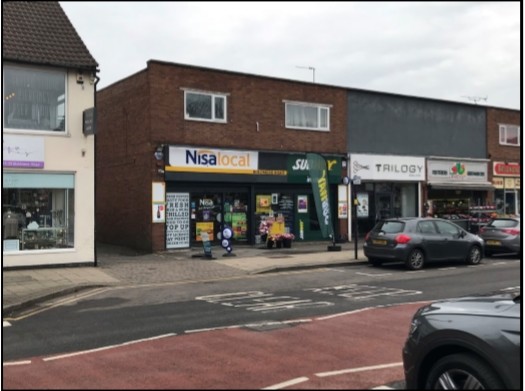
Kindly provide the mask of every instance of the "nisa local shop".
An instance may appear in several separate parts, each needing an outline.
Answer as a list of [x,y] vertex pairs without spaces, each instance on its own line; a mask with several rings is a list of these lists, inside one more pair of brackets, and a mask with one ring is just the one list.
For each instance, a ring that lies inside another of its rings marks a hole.
[[[308,173],[306,154],[264,152],[244,150],[230,150],[201,147],[168,146],[165,169],[166,206],[165,231],[165,249],[186,248],[202,241],[203,234],[213,242],[220,243],[222,229],[227,226],[232,229],[234,243],[256,244],[260,241],[268,222],[277,221],[284,224],[285,232],[293,234],[296,241],[323,240]],[[322,155],[327,162],[330,206],[337,236],[346,235],[339,228],[337,217],[337,185],[341,183],[343,156]]]

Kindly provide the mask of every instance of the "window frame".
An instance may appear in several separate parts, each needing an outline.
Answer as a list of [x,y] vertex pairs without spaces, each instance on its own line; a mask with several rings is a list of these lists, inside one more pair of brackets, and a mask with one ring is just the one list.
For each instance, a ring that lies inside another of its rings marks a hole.
[[[53,68],[37,66],[14,64],[10,63],[3,66],[3,75],[2,79],[3,85],[2,90],[4,97],[4,103],[2,111],[2,115],[6,118],[7,115],[5,98],[7,93],[6,89],[6,71],[10,69],[13,70],[21,70],[39,73],[48,73],[60,74],[63,78],[64,87],[63,92],[59,97],[64,97],[59,102],[57,99],[56,109],[63,105],[63,112],[64,130],[58,130],[36,129],[8,127],[3,124],[3,130],[5,133],[16,134],[20,134],[43,135],[47,136],[51,135],[58,136],[64,136],[69,134],[68,129],[68,77],[69,75],[67,70],[62,68]],[[41,90],[33,90],[37,92]]]
[[[306,130],[326,132],[330,132],[330,114],[332,105],[326,104],[305,102],[295,101],[290,101],[284,100],[285,108],[284,107],[285,115],[285,127],[288,129]],[[288,106],[293,106],[312,107],[317,108],[317,120],[318,126],[316,127],[290,125],[288,125],[289,116],[288,111]],[[321,114],[322,110],[326,110],[326,127],[321,127]]]
[[[520,147],[521,145],[520,139],[521,129],[519,125],[507,124],[499,124],[499,144],[502,145],[507,146]],[[508,127],[515,127],[517,130],[517,141],[514,145],[514,143],[509,143],[508,141],[508,137],[507,133]]]
[[[228,123],[228,116],[227,112],[228,104],[228,98],[229,94],[227,93],[207,91],[188,89],[183,88],[184,94],[184,119],[191,121],[201,121],[215,123]],[[212,118],[208,118],[194,117],[189,116],[187,109],[187,94],[191,94],[209,96],[211,99],[211,108],[212,112],[211,114]],[[222,98],[224,102],[223,105],[224,118],[217,118],[215,111],[216,98]]]

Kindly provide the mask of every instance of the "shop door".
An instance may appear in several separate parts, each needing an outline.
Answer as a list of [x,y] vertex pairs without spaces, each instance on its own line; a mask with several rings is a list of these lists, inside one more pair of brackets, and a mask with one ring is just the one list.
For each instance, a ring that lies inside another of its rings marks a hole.
[[224,214],[224,224],[230,226],[233,232],[233,239],[240,242],[247,242],[249,237],[248,232],[248,193],[226,193],[224,196],[224,204],[223,208]]
[[376,219],[381,220],[391,218],[393,213],[392,208],[393,202],[392,198],[392,194],[388,193],[376,193]]

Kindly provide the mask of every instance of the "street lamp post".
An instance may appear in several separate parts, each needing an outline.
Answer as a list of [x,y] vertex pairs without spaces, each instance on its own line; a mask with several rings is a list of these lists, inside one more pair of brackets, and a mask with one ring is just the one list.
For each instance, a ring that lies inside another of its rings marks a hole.
[[358,257],[358,225],[357,208],[359,204],[357,197],[356,191],[355,190],[355,186],[357,186],[361,184],[361,177],[356,175],[352,178],[353,194],[353,211],[354,231],[355,244],[354,248],[355,252],[355,258],[357,261]]

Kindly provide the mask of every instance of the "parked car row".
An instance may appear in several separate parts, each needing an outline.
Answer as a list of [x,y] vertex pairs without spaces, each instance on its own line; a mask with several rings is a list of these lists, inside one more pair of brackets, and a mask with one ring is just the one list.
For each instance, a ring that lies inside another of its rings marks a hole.
[[521,254],[521,243],[520,218],[496,218],[490,221],[481,231],[478,236],[469,232],[449,220],[438,218],[423,217],[413,218],[392,218],[379,221],[365,237],[363,248],[365,256],[372,265],[377,266],[385,262],[398,261],[403,261],[409,270],[420,270],[427,262],[459,260],[472,265],[479,264],[484,255],[489,256],[495,253],[514,252]]

